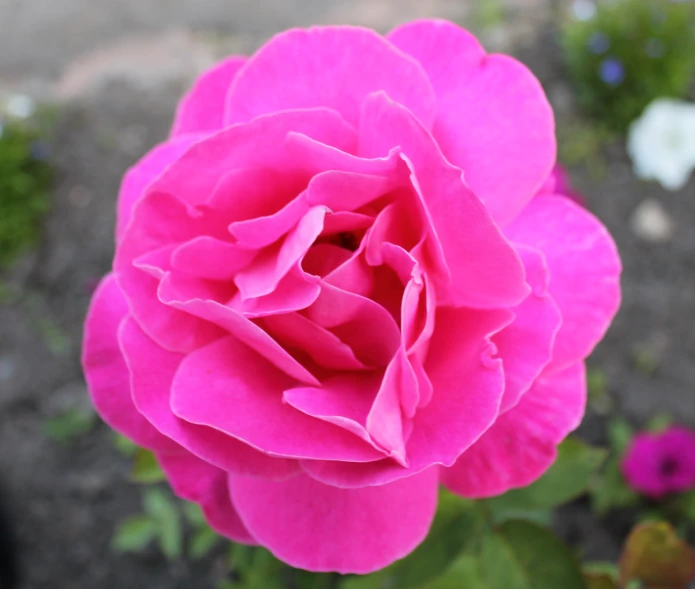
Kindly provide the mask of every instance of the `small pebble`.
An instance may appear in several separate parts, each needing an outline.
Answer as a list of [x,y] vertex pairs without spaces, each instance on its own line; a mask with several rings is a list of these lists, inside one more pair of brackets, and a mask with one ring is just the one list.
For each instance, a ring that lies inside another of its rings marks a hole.
[[674,229],[674,225],[672,219],[659,201],[655,199],[647,199],[640,204],[634,212],[630,221],[630,225],[635,235],[639,238],[652,243],[667,242],[673,237]]

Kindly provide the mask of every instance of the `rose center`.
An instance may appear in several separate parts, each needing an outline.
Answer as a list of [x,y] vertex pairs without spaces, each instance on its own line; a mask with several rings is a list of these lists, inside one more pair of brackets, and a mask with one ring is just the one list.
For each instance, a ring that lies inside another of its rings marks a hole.
[[341,233],[336,233],[330,236],[325,240],[319,240],[335,245],[351,252],[355,252],[358,248],[362,238],[353,232],[339,232]]

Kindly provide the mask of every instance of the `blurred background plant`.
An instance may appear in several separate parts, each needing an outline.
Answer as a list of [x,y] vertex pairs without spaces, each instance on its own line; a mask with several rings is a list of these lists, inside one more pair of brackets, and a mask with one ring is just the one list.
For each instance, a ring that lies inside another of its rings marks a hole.
[[686,98],[692,89],[692,80],[695,69],[695,5],[689,1],[661,0],[605,0],[596,4],[586,1],[575,4],[575,17],[568,20],[562,31],[562,43],[567,70],[576,91],[578,100],[584,111],[602,125],[614,131],[623,132],[651,101],[659,97]]
[[[573,436],[561,444],[557,461],[543,477],[531,486],[485,500],[467,501],[442,489],[437,514],[428,537],[412,554],[381,571],[365,576],[342,576],[335,574],[315,574],[294,569],[280,562],[265,549],[232,544],[210,529],[197,505],[176,499],[160,483],[165,480],[153,454],[118,436],[116,447],[133,461],[131,479],[142,486],[143,512],[125,519],[115,531],[111,546],[116,551],[137,553],[158,551],[170,561],[184,559],[197,560],[218,554],[218,589],[631,589],[638,586],[647,589],[686,589],[695,579],[695,552],[688,542],[695,540],[695,489],[652,499],[640,496],[622,474],[621,465],[639,438],[624,420],[614,420],[610,426],[611,450],[589,446]],[[581,562],[582,554],[572,551],[551,529],[557,508],[590,496],[599,518],[616,509],[632,509],[637,524],[626,540],[620,562]],[[669,417],[660,415],[647,425],[649,434],[656,437],[673,430]]]
[[50,129],[50,113],[37,108],[33,100],[25,95],[11,95],[3,99],[0,96],[0,212],[0,267],[6,266],[19,254],[36,243],[40,236],[41,220],[50,207],[50,191],[53,174],[49,159],[50,151],[47,137]]

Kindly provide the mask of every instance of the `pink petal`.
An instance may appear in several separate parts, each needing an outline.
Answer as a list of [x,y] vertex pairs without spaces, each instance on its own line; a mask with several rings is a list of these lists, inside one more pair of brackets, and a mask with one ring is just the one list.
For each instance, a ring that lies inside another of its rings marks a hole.
[[242,523],[230,500],[227,480],[228,476],[226,472],[196,457],[189,453],[181,455],[158,454],[157,459],[174,491],[179,496],[186,500],[201,504],[202,510],[211,527],[224,536],[234,541],[246,544],[256,544]]
[[585,367],[582,361],[562,371],[542,375],[522,398],[518,405],[497,419],[493,426],[471,447],[462,455],[453,467],[442,469],[442,481],[450,490],[465,497],[478,498],[501,494],[512,488],[527,486],[542,476],[555,460],[557,453],[557,445],[579,425],[584,414],[586,399]]
[[224,471],[184,450],[183,453],[176,454],[164,453],[156,453],[157,461],[165,474],[169,483],[177,496],[186,500],[199,503],[210,491],[217,478],[221,475],[226,476]]
[[[182,362],[173,381],[171,403],[174,414],[188,422],[210,427],[244,441],[266,452],[277,456],[340,460],[360,462],[378,459],[381,455],[350,433],[331,424],[311,418],[282,402],[282,393],[298,384],[233,337],[228,337],[189,354]],[[220,411],[220,407],[228,407],[228,411]]]
[[213,280],[230,281],[238,272],[249,264],[255,256],[257,252],[246,247],[220,240],[210,236],[204,235],[195,238],[179,246],[172,252],[171,261],[171,267],[176,270],[182,271],[196,276]]
[[557,304],[563,317],[563,324],[556,338],[553,356],[552,367],[559,370],[587,357],[602,338],[616,313],[620,304],[620,282],[621,263],[615,244],[605,227],[589,212],[564,197],[548,196],[533,200],[518,218],[504,230],[510,239],[537,249],[544,254],[550,273],[549,293]]
[[248,123],[235,125],[203,139],[195,144],[150,186],[149,190],[173,195],[190,205],[200,205],[209,199],[221,179],[232,170],[247,168],[261,168],[282,172],[295,172],[300,165],[284,145],[289,132],[302,133],[317,141],[348,152],[354,151],[356,141],[355,130],[343,120],[336,111],[325,108],[300,110],[286,110],[260,117]]
[[274,366],[299,381],[309,384],[318,384],[316,378],[256,324],[234,309],[211,300],[197,300],[179,301],[168,298],[169,293],[160,290],[160,295],[166,303],[174,308],[215,324],[234,336],[270,362]]
[[308,355],[315,362],[320,366],[337,371],[363,371],[367,367],[355,357],[354,352],[333,333],[298,313],[288,313],[268,316],[264,318],[263,325],[285,349],[297,350]]
[[307,201],[313,205],[323,205],[333,212],[358,210],[393,189],[400,179],[379,175],[372,175],[334,170],[316,175],[311,181],[307,190]]
[[192,87],[179,103],[171,133],[171,137],[189,133],[212,132],[223,128],[224,109],[227,92],[238,72],[246,61],[246,57],[232,56],[226,58],[211,68],[207,70],[197,79]]
[[277,35],[262,47],[239,73],[228,95],[226,124],[248,121],[260,115],[295,108],[328,107],[337,110],[350,123],[355,124],[359,117],[360,104],[366,95],[377,90],[385,90],[395,100],[407,106],[428,128],[433,121],[436,109],[436,100],[426,74],[417,61],[400,52],[374,31],[355,27],[317,27],[307,30],[295,29]]
[[301,268],[298,261],[286,275],[282,277],[271,293],[259,297],[244,299],[239,291],[229,302],[228,306],[249,319],[253,319],[272,315],[290,313],[308,308],[316,301],[320,293],[321,287],[317,278],[306,273]]
[[159,451],[176,452],[182,450],[177,444],[158,431],[136,409],[131,396],[128,368],[119,347],[117,338],[118,326],[128,313],[127,303],[112,274],[108,274],[101,282],[94,294],[87,317],[85,327],[82,361],[85,376],[92,401],[99,415],[114,429],[131,439],[140,446]]
[[389,176],[395,172],[403,171],[407,172],[400,157],[400,148],[393,147],[385,157],[371,158],[358,157],[352,154],[356,151],[357,138],[355,134],[355,144],[350,152],[327,144],[301,133],[291,132],[287,136],[285,147],[292,156],[297,166],[311,176],[328,171],[339,171],[357,174]]
[[367,429],[372,438],[396,461],[404,467],[408,466],[405,444],[404,421],[401,411],[402,399],[417,397],[417,380],[401,347],[387,367],[382,382],[367,418]]
[[213,340],[222,335],[221,330],[216,326],[162,304],[156,295],[160,280],[147,274],[132,263],[140,257],[155,250],[165,251],[164,247],[188,241],[208,232],[209,222],[201,216],[195,215],[182,203],[168,194],[150,193],[137,204],[133,213],[133,218],[116,252],[114,266],[117,281],[127,298],[131,314],[141,327],[160,345],[173,352],[187,352]]
[[309,212],[310,208],[304,193],[302,193],[278,211],[271,215],[252,218],[232,223],[229,228],[230,233],[240,242],[248,247],[257,248],[267,247],[285,235]]
[[434,390],[430,403],[417,412],[406,448],[409,467],[405,468],[391,459],[364,464],[337,464],[326,461],[302,461],[302,468],[312,477],[327,484],[345,488],[354,488],[369,485],[381,485],[415,474],[437,464],[451,466],[464,451],[471,446],[494,421],[497,415],[504,388],[504,378],[501,361],[492,357],[494,349],[489,339],[514,319],[508,311],[485,311],[449,308],[439,310],[436,318],[437,328],[433,336],[427,363],[425,369],[431,380]]
[[316,301],[306,312],[307,316],[321,326],[329,329],[351,348],[359,360],[370,366],[385,366],[392,358],[400,343],[400,334],[396,322],[386,309],[370,299],[335,287],[323,280],[320,294]]
[[367,430],[367,423],[370,410],[379,389],[380,374],[348,374],[331,378],[322,383],[321,387],[299,387],[284,391],[283,400],[303,413],[346,429],[365,441],[381,453],[381,448],[375,443]]
[[366,574],[378,570],[407,555],[425,538],[433,518],[437,501],[437,474],[432,469],[385,486],[346,490],[324,485],[306,476],[297,476],[278,484],[257,479],[236,477],[230,479],[231,494],[243,521],[255,538],[278,557],[292,566],[312,571]]
[[130,319],[126,319],[120,327],[119,342],[131,374],[131,384],[133,400],[138,410],[160,431],[203,460],[221,469],[231,473],[272,478],[283,478],[296,472],[298,464],[294,461],[271,457],[238,440],[211,429],[188,423],[176,417],[171,410],[171,389],[174,376],[183,359],[182,355],[168,352],[158,346]]
[[539,252],[530,248],[519,246],[517,250],[526,266],[527,280],[532,288],[532,293],[519,305],[512,309],[516,316],[513,322],[492,339],[497,348],[499,356],[502,360],[505,374],[505,391],[500,412],[505,412],[517,404],[552,358],[554,341],[562,323],[562,317],[557,306],[547,292],[549,275],[543,255]]
[[229,485],[226,474],[222,474],[215,479],[208,494],[200,502],[203,513],[210,526],[217,532],[235,542],[250,545],[257,545],[258,543],[241,520],[237,511],[230,498]]
[[323,230],[323,222],[326,212],[325,207],[317,206],[310,209],[299,221],[296,227],[287,234],[281,245],[277,248],[269,248],[258,256],[254,263],[238,273],[235,279],[242,299],[256,298],[272,293],[281,281],[289,272],[293,266],[297,265]]
[[229,225],[235,223],[273,215],[283,208],[304,190],[310,176],[302,170],[274,170],[263,167],[231,170],[223,173],[216,184],[211,194],[204,202],[196,207],[200,211],[216,217],[226,224],[226,238],[229,238]]
[[451,275],[450,295],[455,305],[485,308],[516,305],[528,295],[523,265],[515,252],[490,217],[484,206],[462,181],[461,170],[447,163],[442,156],[430,134],[404,109],[390,100],[384,93],[367,97],[364,103],[360,128],[359,154],[366,156],[382,155],[394,145],[400,145],[406,162],[411,168],[413,181],[424,202],[436,233],[432,238],[439,241]]
[[128,225],[133,207],[145,194],[147,187],[175,161],[184,154],[193,142],[199,138],[199,136],[188,136],[174,139],[156,146],[126,173],[121,184],[118,200],[117,215],[116,240],[120,240]]
[[502,224],[514,218],[538,191],[553,168],[556,155],[555,129],[552,109],[539,82],[525,66],[511,57],[500,55],[487,55],[476,39],[469,33],[450,22],[423,20],[402,26],[388,35],[388,39],[395,45],[418,60],[426,70],[437,95],[438,109],[434,135],[448,160],[464,171],[467,184],[483,199],[493,217]]

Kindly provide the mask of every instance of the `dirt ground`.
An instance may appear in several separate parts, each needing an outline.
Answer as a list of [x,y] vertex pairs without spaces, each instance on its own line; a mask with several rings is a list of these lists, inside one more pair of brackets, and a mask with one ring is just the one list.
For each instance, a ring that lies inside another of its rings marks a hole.
[[[0,0],[0,91],[23,91],[45,100],[61,100],[53,156],[59,172],[54,201],[40,247],[0,277],[4,290],[19,295],[0,305],[0,484],[8,493],[18,527],[26,589],[137,588],[164,589],[213,587],[220,555],[198,564],[168,563],[154,551],[141,555],[118,555],[109,548],[110,536],[118,522],[140,510],[139,489],[127,481],[129,462],[114,449],[112,433],[103,424],[66,446],[45,435],[45,421],[69,408],[89,406],[79,362],[82,322],[94,282],[109,269],[113,250],[114,204],[122,172],[153,144],[165,138],[177,98],[195,73],[226,51],[251,51],[274,32],[289,26],[329,22],[354,22],[384,30],[401,21],[420,16],[442,16],[476,24],[472,2],[440,0],[252,0]],[[624,305],[610,333],[590,361],[605,373],[615,412],[620,412],[639,425],[656,411],[666,411],[695,427],[695,338],[692,321],[695,304],[695,181],[679,193],[666,193],[653,184],[637,182],[621,144],[607,149],[604,173],[597,175],[582,163],[571,168],[572,180],[617,239],[624,263]],[[489,48],[513,52],[522,58],[541,79],[557,109],[559,128],[572,117],[572,102],[549,22],[551,0],[504,1],[505,24],[481,30]],[[564,508],[557,521],[558,530],[593,559],[614,559],[623,522],[600,523],[589,519],[582,504]],[[636,226],[635,216],[651,198],[670,221],[658,237]],[[580,431],[590,442],[604,442],[603,417],[591,411]],[[653,373],[638,369],[640,353],[656,363]]]

